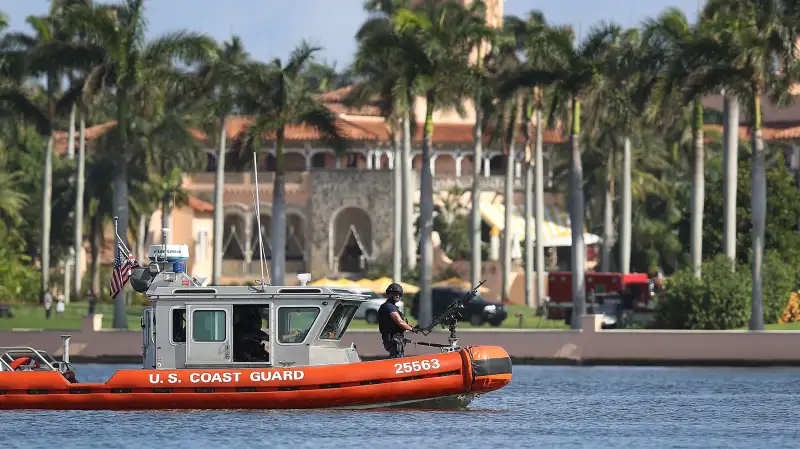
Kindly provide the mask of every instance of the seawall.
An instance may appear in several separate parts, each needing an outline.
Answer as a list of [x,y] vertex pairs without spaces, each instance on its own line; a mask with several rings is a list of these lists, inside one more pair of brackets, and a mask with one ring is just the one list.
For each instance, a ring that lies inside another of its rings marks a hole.
[[[475,345],[494,345],[504,347],[516,364],[630,365],[683,366],[800,366],[800,332],[698,331],[656,330],[602,330],[600,315],[582,316],[582,328],[578,330],[480,330],[474,329],[459,331],[460,346]],[[72,362],[117,363],[140,363],[142,359],[142,333],[138,330],[112,330],[100,328],[102,316],[85,317],[82,329],[70,331],[36,330],[0,331],[0,346],[27,346],[44,350],[59,358],[63,354],[61,335],[71,335],[70,356]],[[355,344],[363,360],[385,358],[386,354],[376,330],[348,330],[342,340],[343,345]],[[446,343],[447,333],[437,331],[426,337],[406,334],[412,340]],[[435,353],[437,349],[409,343],[406,348],[406,355]]]

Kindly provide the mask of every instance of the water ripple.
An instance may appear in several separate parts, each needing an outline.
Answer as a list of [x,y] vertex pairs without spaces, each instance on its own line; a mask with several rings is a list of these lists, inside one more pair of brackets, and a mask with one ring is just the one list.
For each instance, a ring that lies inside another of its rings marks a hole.
[[[238,449],[272,447],[369,449],[392,446],[406,448],[508,448],[587,449],[625,448],[646,449],[699,448],[705,449],[800,448],[800,403],[796,388],[800,369],[630,368],[615,367],[547,367],[515,366],[513,380],[506,389],[477,398],[468,411],[447,412],[415,411],[198,411],[108,412],[102,411],[40,412],[24,411],[0,412],[0,435],[4,435],[2,447],[33,449],[97,448],[218,449],[234,446]],[[89,382],[104,381],[120,366],[104,365],[78,365],[79,379]]]

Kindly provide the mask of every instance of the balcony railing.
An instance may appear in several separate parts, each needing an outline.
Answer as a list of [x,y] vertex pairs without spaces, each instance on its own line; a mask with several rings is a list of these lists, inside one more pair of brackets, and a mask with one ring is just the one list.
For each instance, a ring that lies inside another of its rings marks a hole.
[[[470,175],[463,175],[458,177],[448,174],[446,175],[435,175],[433,181],[434,191],[450,190],[455,187],[463,189],[470,189],[474,178]],[[254,185],[253,173],[233,172],[225,172],[225,185]],[[211,188],[215,181],[215,174],[202,172],[187,174],[190,185],[206,188]],[[505,183],[505,176],[500,176],[479,177],[481,189],[488,190],[503,191]],[[286,172],[285,177],[286,185],[302,185],[313,180],[314,172]],[[258,181],[260,186],[265,187],[274,183],[274,172],[258,172]],[[524,180],[521,178],[514,178],[514,190],[524,190]],[[417,177],[415,184],[419,182]]]
[[[254,184],[253,172],[225,172],[225,185],[250,185]],[[187,174],[188,180],[191,185],[203,185],[207,186],[215,184],[216,173],[206,172],[199,172]],[[286,184],[303,184],[311,176],[311,172],[285,172],[285,178]],[[275,172],[258,172],[258,179],[259,185],[270,184],[274,182]]]

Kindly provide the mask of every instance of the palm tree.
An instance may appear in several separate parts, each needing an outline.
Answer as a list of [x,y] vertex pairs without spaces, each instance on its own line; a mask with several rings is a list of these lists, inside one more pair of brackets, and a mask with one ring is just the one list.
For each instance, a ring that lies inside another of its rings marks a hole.
[[283,285],[285,272],[286,218],[284,185],[285,181],[284,152],[287,126],[301,124],[317,129],[320,133],[321,138],[329,143],[339,152],[345,148],[345,142],[339,132],[335,114],[322,104],[309,84],[307,78],[303,76],[303,70],[313,60],[313,56],[321,48],[308,46],[304,41],[294,50],[286,63],[276,59],[267,65],[256,63],[244,64],[242,72],[244,86],[241,101],[244,112],[254,115],[253,121],[249,126],[248,132],[251,137],[274,136],[275,142],[275,170],[270,238],[271,242],[271,281],[276,285]]
[[611,254],[616,238],[614,223],[614,212],[616,168],[616,159],[620,139],[622,143],[622,207],[620,221],[620,271],[628,274],[630,263],[631,229],[632,213],[632,188],[631,181],[632,163],[631,137],[638,126],[639,111],[637,107],[637,98],[647,94],[648,85],[644,63],[648,62],[643,52],[638,29],[630,29],[621,34],[606,54],[606,73],[602,73],[605,88],[597,90],[591,99],[591,122],[592,134],[611,132],[607,140],[611,147],[605,147],[605,195],[603,203],[603,239],[601,257],[601,271],[608,272],[611,268]]
[[[128,202],[128,173],[132,155],[129,148],[132,144],[135,115],[131,114],[137,99],[146,98],[151,91],[165,84],[182,84],[186,76],[171,64],[177,60],[189,65],[215,58],[216,44],[211,38],[203,34],[182,31],[165,34],[148,42],[144,40],[145,25],[143,0],[126,0],[123,4],[110,6],[93,6],[77,5],[70,8],[65,15],[70,28],[86,35],[85,41],[71,45],[62,43],[54,54],[59,59],[76,59],[80,55],[89,60],[87,65],[90,69],[86,78],[85,95],[91,98],[106,89],[113,91],[116,105],[116,124],[112,133],[120,150],[118,162],[115,169],[113,214],[119,218],[118,236],[126,243],[129,217]],[[127,328],[124,295],[119,295],[115,301],[114,328]]]
[[212,100],[210,107],[218,138],[218,149],[216,159],[216,169],[214,193],[214,218],[212,284],[219,283],[222,275],[223,240],[224,236],[224,194],[227,141],[227,135],[226,124],[229,116],[236,110],[235,97],[235,92],[238,88],[237,84],[236,71],[251,57],[245,50],[241,39],[237,36],[233,36],[229,42],[224,42],[219,52],[220,56],[218,60],[206,65],[200,69],[200,76],[205,78],[209,92],[209,96]]
[[[501,141],[505,158],[504,203],[504,222],[502,256],[501,297],[503,301],[507,301],[510,291],[510,283],[512,239],[516,239],[520,237],[513,234],[511,225],[514,207],[514,181],[516,162],[516,143],[522,117],[531,93],[529,89],[522,89],[509,93],[504,93],[496,100],[498,104],[494,129],[492,138]],[[520,49],[519,41],[524,37],[517,34],[523,31],[519,29],[516,22],[511,22],[510,26],[506,25],[494,41],[487,63],[497,79],[497,84],[502,84],[505,74],[518,71],[520,61],[517,54]]]
[[389,36],[397,33],[398,40],[400,35],[395,28],[392,18],[399,10],[411,8],[412,0],[365,0],[364,7],[366,11],[379,14],[362,25],[356,36],[361,47],[374,58],[381,55],[392,59],[392,75],[398,78],[391,94],[396,98],[402,129],[402,145],[400,157],[395,159],[395,166],[399,168],[401,176],[402,209],[401,214],[401,244],[405,267],[412,271],[417,265],[417,247],[414,236],[414,207],[413,200],[415,189],[411,185],[411,175],[413,167],[413,160],[411,152],[412,140],[416,127],[414,112],[416,93],[413,88],[414,79],[407,77],[406,74],[395,69],[402,66],[403,61],[393,59],[398,57],[395,50],[390,56],[386,48],[372,44],[383,42],[382,35]]
[[[524,130],[526,141],[525,147],[527,153],[530,136],[529,126],[532,120],[536,127],[533,139],[534,151],[531,157],[526,158],[525,175],[525,255],[526,303],[530,306],[541,306],[544,293],[544,251],[542,231],[544,227],[544,200],[543,141],[545,97],[544,86],[537,86],[532,89],[525,108]],[[569,29],[562,27],[554,27],[548,24],[543,14],[537,10],[531,10],[526,20],[512,16],[504,18],[505,28],[512,32],[517,42],[518,49],[525,57],[525,70],[533,68],[544,70],[560,63],[562,55],[557,50],[558,43],[569,39]],[[533,299],[533,268],[536,267],[536,297]],[[530,236],[530,223],[532,219],[534,223],[534,236]]]
[[383,13],[364,23],[356,34],[359,45],[353,66],[353,72],[360,78],[351,91],[347,102],[354,105],[372,104],[378,106],[386,122],[393,143],[394,157],[393,177],[394,189],[394,211],[393,280],[400,282],[403,269],[403,254],[410,254],[416,262],[416,251],[409,250],[408,227],[413,214],[404,214],[406,200],[411,201],[408,189],[409,176],[407,164],[410,159],[411,117],[413,117],[413,93],[409,91],[409,84],[401,72],[396,71],[397,64],[402,64],[396,51],[389,51],[385,48],[371,46],[373,34],[390,34],[394,32],[389,16],[404,2],[383,2],[373,1],[367,3],[365,9]]
[[403,65],[398,67],[409,82],[423,93],[426,101],[426,111],[422,147],[422,166],[420,182],[420,284],[419,323],[424,326],[432,320],[431,307],[431,289],[432,249],[431,242],[433,203],[433,190],[430,164],[433,129],[433,112],[441,106],[460,105],[467,86],[471,80],[468,57],[471,50],[489,35],[484,19],[486,7],[480,2],[474,2],[469,9],[454,1],[439,2],[432,0],[427,0],[413,9],[399,9],[391,18],[396,32],[377,34],[371,37],[372,45],[395,49],[402,55]]
[[792,83],[796,82],[800,64],[796,57],[797,52],[795,38],[798,32],[797,19],[800,15],[800,9],[792,2],[778,2],[771,0],[742,1],[737,0],[726,2],[712,1],[706,5],[698,35],[684,47],[688,58],[697,62],[696,75],[692,80],[689,91],[693,94],[723,89],[728,96],[737,93],[749,103],[753,157],[751,206],[752,214],[752,290],[750,330],[764,330],[762,272],[766,214],[766,188],[765,151],[762,130],[761,101],[766,94],[778,99],[787,98]]
[[[73,272],[73,296],[78,298],[82,289],[83,274],[78,267],[82,266],[84,234],[84,207],[86,158],[85,135],[86,125],[85,121],[86,105],[76,104],[71,108],[69,120],[68,147],[67,153],[70,158],[74,151],[74,140],[76,120],[76,111],[79,124],[79,135],[77,165],[75,177],[75,187],[74,232],[75,268]],[[65,30],[65,35],[69,40],[69,31],[67,24],[63,23],[65,8],[70,8],[76,5],[90,6],[93,0],[61,0],[55,13],[55,18]],[[78,40],[85,38],[79,32],[71,38]],[[70,73],[70,84],[75,85],[76,81]]]
[[[10,65],[9,70],[15,73],[33,76],[43,76],[47,79],[46,95],[48,104],[41,104],[20,86],[3,86],[0,98],[27,119],[34,123],[42,136],[47,140],[43,167],[41,211],[42,218],[41,231],[41,295],[49,289],[51,222],[52,181],[53,159],[53,142],[57,119],[73,106],[80,93],[80,85],[75,86],[66,92],[61,92],[61,79],[67,67],[54,62],[49,51],[51,47],[65,37],[65,32],[60,23],[50,17],[29,16],[26,21],[35,30],[35,35],[28,35],[21,33],[13,33],[5,36],[2,58]],[[13,67],[14,62],[20,66]],[[78,61],[71,61],[72,65]]]
[[603,65],[609,49],[618,41],[621,31],[618,26],[605,24],[591,29],[586,38],[577,47],[573,43],[573,35],[565,33],[557,36],[558,40],[554,43],[563,62],[549,69],[530,68],[521,71],[517,77],[506,85],[505,89],[551,85],[561,94],[554,99],[559,102],[561,95],[569,98],[570,116],[570,168],[569,193],[568,197],[572,239],[571,255],[573,304],[571,321],[573,328],[580,328],[579,318],[585,313],[586,291],[585,287],[584,200],[580,137],[581,133],[581,99],[597,90],[602,77],[600,73],[608,73]]

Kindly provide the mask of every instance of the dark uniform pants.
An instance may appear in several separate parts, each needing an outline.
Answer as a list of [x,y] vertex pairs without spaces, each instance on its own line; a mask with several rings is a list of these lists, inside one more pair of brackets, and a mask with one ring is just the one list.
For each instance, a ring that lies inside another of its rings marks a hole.
[[[391,339],[387,342],[384,342],[384,346],[385,350],[389,353],[390,358],[399,358],[404,357],[404,343],[399,340],[396,337]],[[402,338],[402,334],[398,337]]]

